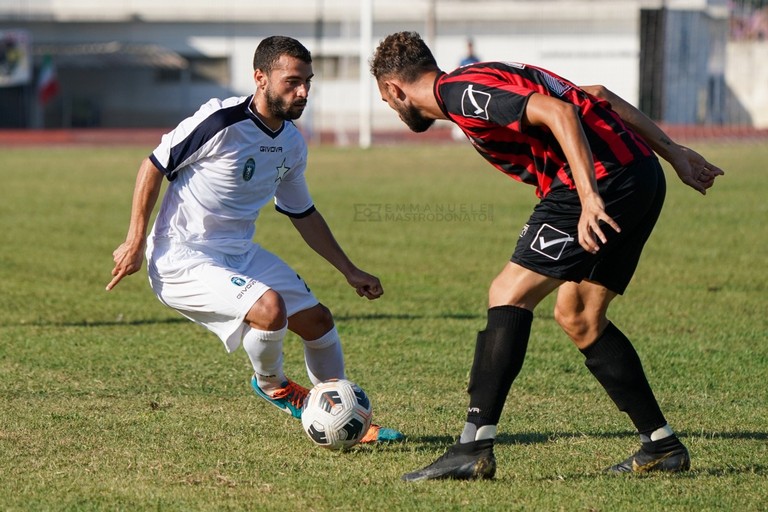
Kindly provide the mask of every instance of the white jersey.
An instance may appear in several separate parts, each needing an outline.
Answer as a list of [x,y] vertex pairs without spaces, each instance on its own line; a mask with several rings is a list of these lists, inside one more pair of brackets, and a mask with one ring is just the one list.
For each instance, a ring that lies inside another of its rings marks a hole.
[[307,159],[306,142],[294,124],[286,121],[278,131],[272,131],[260,121],[250,108],[252,96],[209,100],[192,116],[184,120],[172,131],[163,136],[160,144],[149,158],[170,182],[152,230],[150,243],[167,242],[187,245],[203,251],[208,249],[231,255],[243,254],[251,246],[255,231],[255,222],[262,207],[274,199],[277,210],[291,216],[301,217],[313,213],[314,207],[304,177]]

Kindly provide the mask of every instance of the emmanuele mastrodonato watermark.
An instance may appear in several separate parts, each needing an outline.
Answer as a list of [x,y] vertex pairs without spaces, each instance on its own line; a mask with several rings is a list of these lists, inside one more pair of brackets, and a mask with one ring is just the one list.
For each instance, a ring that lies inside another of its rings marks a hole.
[[459,203],[429,204],[423,203],[356,203],[354,207],[354,221],[359,222],[493,222],[493,205],[486,203],[477,204]]

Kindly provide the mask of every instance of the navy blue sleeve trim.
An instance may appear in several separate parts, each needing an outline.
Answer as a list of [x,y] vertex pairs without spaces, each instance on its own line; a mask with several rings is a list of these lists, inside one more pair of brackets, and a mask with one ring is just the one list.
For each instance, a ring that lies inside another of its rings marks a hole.
[[177,175],[169,173],[169,172],[159,161],[153,153],[148,157],[153,164],[169,181],[173,181]]
[[279,212],[289,217],[298,219],[306,217],[316,211],[314,204],[308,209],[301,213],[297,213],[289,212],[275,205],[275,209]]
[[199,124],[186,138],[171,148],[169,157],[168,170],[165,172],[171,181],[173,178],[168,174],[175,172],[180,163],[184,161],[191,155],[197,151],[218,133],[230,126],[244,120],[248,119],[244,106],[247,107],[250,97],[245,102],[226,108],[221,109],[213,113]]

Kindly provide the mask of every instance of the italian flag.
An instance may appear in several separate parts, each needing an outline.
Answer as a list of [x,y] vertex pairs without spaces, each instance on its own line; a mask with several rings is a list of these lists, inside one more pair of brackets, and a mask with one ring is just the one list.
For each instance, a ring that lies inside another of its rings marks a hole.
[[42,105],[46,104],[59,92],[59,84],[54,65],[50,56],[44,56],[37,88],[38,101]]

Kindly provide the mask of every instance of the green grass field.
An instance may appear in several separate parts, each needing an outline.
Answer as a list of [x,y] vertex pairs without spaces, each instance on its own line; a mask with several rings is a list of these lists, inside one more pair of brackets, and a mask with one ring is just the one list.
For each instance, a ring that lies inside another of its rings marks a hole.
[[[445,147],[414,146],[383,147],[367,151],[321,148],[311,149],[309,179],[317,205],[354,261],[381,278],[387,292],[378,302],[361,300],[336,272],[303,244],[287,220],[269,208],[258,222],[258,239],[295,267],[334,314],[344,343],[349,373],[371,396],[377,422],[402,429],[409,435],[406,444],[355,448],[342,454],[313,447],[298,423],[257,398],[249,389],[249,363],[242,349],[228,356],[217,338],[162,306],[151,293],[143,269],[108,293],[112,250],[124,239],[136,167],[151,148],[2,149],[0,156],[0,397],[0,510],[144,511],[511,510],[643,511],[766,510],[768,499],[768,266],[767,145],[754,142],[695,146],[728,172],[705,198],[685,187],[670,173],[667,205],[627,295],[614,303],[611,318],[633,339],[668,419],[692,451],[691,473],[620,478],[601,475],[601,469],[625,457],[638,446],[629,420],[619,413],[584,367],[583,358],[554,324],[551,299],[538,308],[526,363],[510,394],[500,426],[497,479],[490,482],[400,482],[400,474],[431,462],[461,431],[467,399],[464,391],[477,331],[485,325],[486,287],[507,260],[535,199],[532,188],[517,184],[485,165],[469,146]],[[295,380],[307,385],[299,339],[286,339],[286,369]]]

